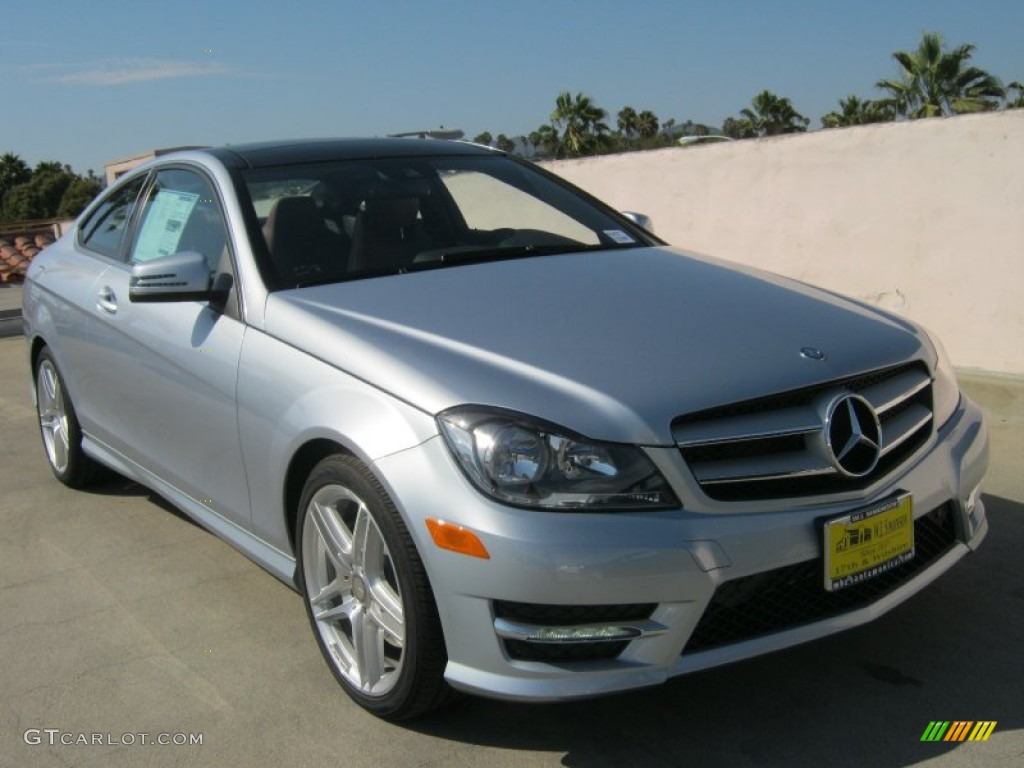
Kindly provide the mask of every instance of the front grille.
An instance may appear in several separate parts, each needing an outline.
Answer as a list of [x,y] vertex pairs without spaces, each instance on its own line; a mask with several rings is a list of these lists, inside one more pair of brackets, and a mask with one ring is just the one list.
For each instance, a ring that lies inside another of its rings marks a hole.
[[821,620],[866,606],[885,596],[925,569],[949,550],[956,541],[954,514],[948,503],[915,520],[915,557],[908,562],[868,580],[835,592],[825,591],[823,584],[824,562],[821,558],[726,582],[719,586],[683,651],[683,655],[747,640]]
[[[828,494],[863,489],[904,462],[928,439],[932,430],[932,387],[927,369],[919,363],[914,363],[692,414],[673,421],[672,430],[682,456],[705,494],[717,500],[761,500]],[[854,392],[870,402],[881,426],[882,456],[870,474],[857,478],[845,476],[834,468],[824,447],[822,405],[843,392]]]
[[[657,604],[573,605],[532,604],[497,600],[493,604],[495,617],[540,626],[566,626],[648,620]],[[507,638],[501,638],[508,657],[514,660],[553,663],[615,659],[625,649],[629,641],[541,643]]]

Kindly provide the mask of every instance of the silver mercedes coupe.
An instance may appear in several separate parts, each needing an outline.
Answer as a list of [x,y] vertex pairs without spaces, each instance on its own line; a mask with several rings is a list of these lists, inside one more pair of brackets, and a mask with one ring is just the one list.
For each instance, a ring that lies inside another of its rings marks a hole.
[[673,249],[625,216],[532,164],[470,143],[383,138],[255,144],[167,154],[123,177],[92,203],[65,237],[33,260],[24,289],[24,317],[35,400],[46,457],[58,481],[79,488],[113,470],[155,491],[300,593],[326,663],[351,699],[382,718],[408,718],[438,707],[455,691],[534,701],[591,696],[656,684],[675,676],[809,641],[874,619],[925,587],[981,543],[988,529],[979,489],[988,461],[986,428],[979,408],[963,396],[940,342],[910,321],[793,280]]

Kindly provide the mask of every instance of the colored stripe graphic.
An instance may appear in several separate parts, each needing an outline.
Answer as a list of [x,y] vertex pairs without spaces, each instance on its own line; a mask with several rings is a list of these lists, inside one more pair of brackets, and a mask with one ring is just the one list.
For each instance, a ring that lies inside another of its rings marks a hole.
[[943,740],[946,741],[963,741],[969,732],[970,727],[973,725],[973,721],[954,721],[949,731]]
[[997,725],[997,721],[930,721],[921,737],[921,741],[935,742],[940,741],[952,742],[975,741],[987,741]]
[[970,735],[968,739],[970,741],[987,741],[997,724],[997,721],[979,721]]

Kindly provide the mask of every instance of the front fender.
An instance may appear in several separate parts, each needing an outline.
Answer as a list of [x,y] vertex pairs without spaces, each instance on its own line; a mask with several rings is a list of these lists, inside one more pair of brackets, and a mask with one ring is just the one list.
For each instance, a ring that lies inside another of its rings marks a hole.
[[253,533],[284,552],[291,552],[288,528],[288,510],[283,508],[288,467],[295,455],[312,440],[328,440],[338,444],[369,466],[379,458],[413,447],[438,434],[433,417],[312,356],[251,328],[245,338],[240,359],[237,395],[241,449],[251,491]]

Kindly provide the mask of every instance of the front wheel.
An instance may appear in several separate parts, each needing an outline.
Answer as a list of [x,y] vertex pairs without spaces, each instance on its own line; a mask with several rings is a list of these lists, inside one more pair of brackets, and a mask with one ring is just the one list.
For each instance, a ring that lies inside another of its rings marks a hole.
[[333,455],[319,462],[306,482],[297,516],[296,536],[300,586],[306,598],[307,613],[324,658],[348,695],[371,713],[392,720],[411,718],[438,707],[451,693],[443,677],[447,656],[433,596],[422,564],[409,533],[385,491],[365,466],[351,456]]

